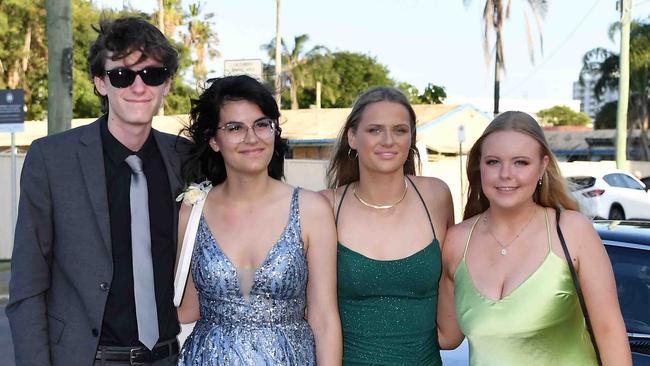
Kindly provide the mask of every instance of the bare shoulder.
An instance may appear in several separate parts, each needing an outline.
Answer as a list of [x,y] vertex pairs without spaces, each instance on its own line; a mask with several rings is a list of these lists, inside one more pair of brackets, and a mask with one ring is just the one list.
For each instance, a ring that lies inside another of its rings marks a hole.
[[595,232],[592,223],[586,216],[581,213],[577,211],[569,210],[563,210],[560,216],[560,225],[562,229],[567,229],[567,232],[573,232],[577,237],[586,232]]
[[478,216],[475,216],[450,227],[448,230],[443,247],[443,252],[442,256],[443,262],[443,267],[448,269],[449,273],[453,273],[461,259],[472,227]]
[[429,192],[437,196],[443,194],[450,195],[450,190],[447,184],[442,180],[438,178],[433,177],[421,176],[410,176],[419,189]]
[[331,216],[331,201],[327,198],[328,192],[331,197],[332,193],[331,190],[327,190],[316,192],[306,189],[301,189],[299,196],[299,199],[301,214],[313,215],[317,216],[321,215],[325,212]]
[[571,210],[566,210],[561,212],[560,221],[560,226],[565,237],[568,246],[577,248],[581,252],[585,250],[588,251],[595,246],[602,246],[602,243],[590,220],[586,216],[579,212]]
[[330,207],[333,206],[334,202],[334,194],[335,190],[333,189],[325,189],[318,192],[318,194],[319,194],[325,198],[329,203]]

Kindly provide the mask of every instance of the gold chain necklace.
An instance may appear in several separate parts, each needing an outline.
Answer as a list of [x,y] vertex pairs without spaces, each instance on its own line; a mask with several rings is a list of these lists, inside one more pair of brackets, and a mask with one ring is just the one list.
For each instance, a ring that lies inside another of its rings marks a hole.
[[364,205],[371,208],[376,209],[388,209],[393,207],[403,201],[406,195],[408,187],[407,180],[408,179],[404,178],[405,188],[404,186],[404,191],[400,199],[395,202],[391,204],[385,205],[377,205],[367,202],[360,197],[356,191],[356,184],[353,190],[353,195]]
[[487,218],[487,211],[483,216],[483,221],[486,226],[487,230],[490,235],[496,242],[501,248],[500,253],[502,256],[506,256],[508,253],[507,249],[516,239],[520,237],[520,236],[529,225],[531,223],[536,211],[533,207],[533,211],[528,221],[519,231],[514,238],[510,240],[507,244],[503,244],[493,233],[488,225]]

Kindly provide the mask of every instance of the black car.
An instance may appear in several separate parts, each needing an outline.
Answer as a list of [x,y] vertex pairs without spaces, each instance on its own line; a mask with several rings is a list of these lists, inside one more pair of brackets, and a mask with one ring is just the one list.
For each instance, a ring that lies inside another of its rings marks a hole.
[[645,222],[597,220],[594,225],[608,252],[616,280],[619,303],[624,319],[633,356],[633,365],[650,365],[650,222]]

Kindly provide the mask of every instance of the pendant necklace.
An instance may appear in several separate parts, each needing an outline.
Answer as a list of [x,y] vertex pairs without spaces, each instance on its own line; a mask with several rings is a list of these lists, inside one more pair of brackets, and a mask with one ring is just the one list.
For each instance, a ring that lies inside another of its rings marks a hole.
[[528,221],[519,231],[515,236],[515,237],[505,244],[498,240],[491,230],[488,224],[487,212],[483,214],[483,221],[486,227],[489,234],[496,242],[501,248],[500,253],[502,256],[506,256],[508,253],[508,248],[514,241],[520,237],[520,236],[529,225],[531,223],[536,211],[533,207],[533,211]]
[[389,209],[395,206],[404,200],[405,197],[407,192],[408,186],[406,176],[404,179],[404,191],[400,199],[395,202],[391,204],[385,205],[376,205],[368,202],[364,200],[360,197],[356,191],[356,184],[353,190],[353,194],[357,199],[360,202],[364,205],[371,208],[376,209]]

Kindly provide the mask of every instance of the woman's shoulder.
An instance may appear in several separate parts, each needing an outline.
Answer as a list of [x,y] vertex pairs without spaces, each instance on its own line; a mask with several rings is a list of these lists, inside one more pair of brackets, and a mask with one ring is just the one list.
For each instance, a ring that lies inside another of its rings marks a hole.
[[420,187],[439,192],[450,192],[448,185],[444,181],[440,179],[435,177],[423,176],[407,176],[417,185],[419,189]]
[[300,188],[299,199],[301,212],[310,212],[321,213],[325,210],[327,211],[331,211],[331,202],[332,190],[328,189],[317,192],[309,189],[304,188]]

